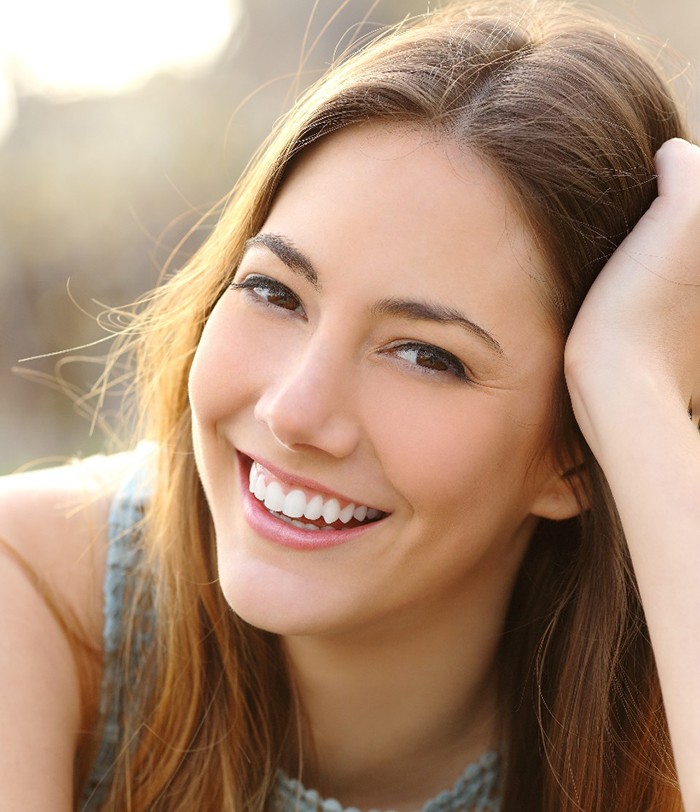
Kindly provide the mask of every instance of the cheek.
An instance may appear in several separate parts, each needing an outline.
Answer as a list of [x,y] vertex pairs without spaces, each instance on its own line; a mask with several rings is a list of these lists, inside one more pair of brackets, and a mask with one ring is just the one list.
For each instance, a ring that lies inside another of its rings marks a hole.
[[401,419],[397,421],[395,408],[391,419],[383,419],[381,430],[375,434],[374,444],[387,476],[416,514],[442,516],[446,522],[464,509],[474,520],[481,510],[487,515],[498,504],[508,503],[520,519],[525,512],[535,486],[531,472],[538,468],[531,463],[540,456],[544,434],[541,422],[525,426],[516,419],[508,406],[477,389],[454,399],[454,406],[441,402],[422,403],[420,397],[401,400]]
[[251,377],[257,368],[254,355],[255,343],[238,319],[229,318],[220,302],[215,308],[205,326],[193,360],[189,378],[189,397],[194,422],[203,426],[223,419],[247,400],[255,384]]

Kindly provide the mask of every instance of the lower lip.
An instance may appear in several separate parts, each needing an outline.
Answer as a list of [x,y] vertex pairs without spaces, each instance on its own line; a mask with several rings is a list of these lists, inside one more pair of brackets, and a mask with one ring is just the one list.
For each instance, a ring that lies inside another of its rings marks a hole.
[[264,506],[249,490],[249,465],[244,462],[239,455],[238,460],[242,494],[242,508],[244,517],[251,528],[267,539],[285,547],[297,550],[313,550],[339,546],[362,536],[374,529],[383,519],[367,524],[344,530],[306,530],[296,527],[276,518]]

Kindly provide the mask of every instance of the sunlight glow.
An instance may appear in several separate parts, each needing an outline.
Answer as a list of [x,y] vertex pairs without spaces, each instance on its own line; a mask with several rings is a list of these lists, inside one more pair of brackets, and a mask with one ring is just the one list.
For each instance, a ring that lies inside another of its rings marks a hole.
[[16,120],[16,101],[14,91],[6,77],[1,69],[1,62],[0,64],[0,145],[5,136],[12,128]]
[[9,0],[0,11],[0,55],[19,93],[38,93],[67,96],[91,95],[124,91],[133,88],[160,71],[188,72],[209,65],[223,50],[240,16],[239,0],[60,0]]

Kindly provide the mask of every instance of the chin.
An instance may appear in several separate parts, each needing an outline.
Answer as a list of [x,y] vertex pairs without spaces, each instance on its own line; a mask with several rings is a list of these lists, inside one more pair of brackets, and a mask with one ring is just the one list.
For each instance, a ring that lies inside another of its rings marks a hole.
[[314,584],[308,575],[286,571],[273,564],[258,560],[241,561],[237,555],[235,560],[226,560],[220,563],[219,572],[220,587],[229,606],[244,621],[262,630],[279,635],[302,635],[328,632],[342,624],[339,609],[329,604],[326,590]]

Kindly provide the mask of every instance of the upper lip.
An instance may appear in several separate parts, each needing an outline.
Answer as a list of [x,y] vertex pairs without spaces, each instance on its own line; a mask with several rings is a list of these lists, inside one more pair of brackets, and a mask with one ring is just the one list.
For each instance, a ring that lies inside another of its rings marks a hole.
[[343,503],[359,505],[363,504],[369,507],[375,507],[375,509],[381,509],[369,502],[353,498],[333,490],[309,478],[290,473],[280,468],[268,460],[257,455],[254,456],[245,452],[239,450],[239,454],[245,458],[247,462],[256,462],[271,473],[276,478],[287,485],[295,486],[336,498],[339,502]]

